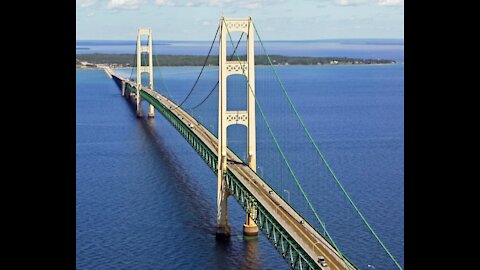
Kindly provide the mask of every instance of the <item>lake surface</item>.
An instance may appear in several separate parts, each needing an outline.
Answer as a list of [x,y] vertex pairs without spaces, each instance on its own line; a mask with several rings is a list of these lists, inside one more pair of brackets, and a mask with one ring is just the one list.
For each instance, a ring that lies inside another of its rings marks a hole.
[[[215,240],[216,200],[216,178],[196,153],[168,122],[157,112],[154,120],[136,118],[134,110],[120,94],[118,87],[100,70],[77,70],[76,97],[76,265],[79,269],[290,269],[262,232],[257,240],[244,241],[242,234],[242,225],[246,216],[233,198],[229,198],[229,220],[233,235],[228,243]],[[403,267],[404,256],[404,117],[403,64],[392,65],[360,66],[277,66],[278,73],[310,132],[348,192],[381,238]],[[269,67],[256,67],[256,93],[269,122],[314,206],[342,251],[361,269],[366,269],[369,264],[378,269],[395,269],[355,215],[325,171],[315,160],[315,153],[305,139]],[[259,173],[314,226],[321,229],[305,205],[296,185],[289,179],[257,108],[257,149]],[[155,67],[155,88],[160,89],[178,102],[183,100],[196,78],[201,67]],[[203,100],[217,80],[218,72],[214,67],[207,67],[196,89],[184,104],[190,109]],[[209,129],[216,134],[217,95],[215,91],[199,108],[188,110]],[[244,130],[229,127],[229,146],[244,158]],[[242,85],[233,79],[229,84],[234,100],[242,100]],[[229,109],[241,109],[241,102],[228,103]],[[129,78],[132,70],[124,69],[117,72]]]
[[[276,54],[291,56],[334,57],[365,58],[394,60],[401,62],[404,60],[404,47],[403,40],[387,40],[389,39],[371,40],[368,39],[364,40],[330,40],[308,41],[263,41],[269,55]],[[194,55],[207,55],[211,41],[153,41],[153,50],[155,54]],[[133,40],[129,41],[76,41],[77,48],[76,53],[81,54],[103,53],[126,54],[131,54],[135,53],[136,41]],[[263,54],[262,50],[256,50],[256,54]],[[218,49],[214,49],[213,54],[218,55]],[[239,48],[242,48],[242,42]]]

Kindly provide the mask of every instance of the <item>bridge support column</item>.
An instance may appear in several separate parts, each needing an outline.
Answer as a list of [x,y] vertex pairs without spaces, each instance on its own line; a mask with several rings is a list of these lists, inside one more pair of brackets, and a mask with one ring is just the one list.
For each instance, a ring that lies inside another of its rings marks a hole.
[[142,118],[144,117],[143,112],[141,105],[142,98],[141,97],[139,94],[139,91],[137,91],[136,98],[136,114],[137,118]]
[[[141,103],[142,99],[140,95],[140,91],[142,91],[142,77],[142,73],[148,73],[149,77],[149,84],[148,88],[154,92],[153,75],[153,66],[152,33],[151,29],[141,28],[138,29],[137,42],[137,117],[143,117],[143,111],[142,113]],[[154,118],[154,109],[153,105],[149,104],[148,118]],[[148,65],[142,65],[142,54],[147,52],[148,56]],[[142,46],[141,39],[142,35],[148,36],[148,46]]]
[[[227,19],[222,17],[220,21],[219,67],[219,108],[218,131],[218,140],[219,144],[218,151],[218,187],[218,193],[219,214],[223,211],[227,211],[226,205],[222,209],[221,202],[221,190],[222,180],[227,170],[227,126],[239,124],[247,127],[247,141],[248,165],[255,173],[256,169],[256,138],[255,115],[255,73],[254,50],[254,29],[252,20],[250,17],[246,19]],[[247,93],[247,106],[246,110],[231,111],[227,110],[227,77],[236,74],[246,76],[247,86],[245,90]],[[227,41],[230,32],[244,32],[247,36],[247,56],[246,61],[240,61],[235,57],[231,60],[227,60]],[[244,236],[258,236],[258,228],[254,221],[255,216],[251,216],[253,212],[251,206],[247,212],[246,222],[243,227]]]
[[230,195],[228,190],[226,187],[226,180],[223,173],[217,178],[219,182],[217,186],[217,221],[216,236],[220,238],[228,238],[230,235],[230,226],[228,223],[228,196]]
[[154,118],[154,106],[150,104],[149,107],[148,118]]
[[258,227],[254,221],[251,217],[250,214],[247,214],[246,221],[244,225],[243,226],[243,235],[249,237],[257,237],[258,235],[258,231],[259,231]]
[[126,83],[123,79],[122,81],[122,85],[121,89],[122,93],[122,96],[125,96],[125,93]]

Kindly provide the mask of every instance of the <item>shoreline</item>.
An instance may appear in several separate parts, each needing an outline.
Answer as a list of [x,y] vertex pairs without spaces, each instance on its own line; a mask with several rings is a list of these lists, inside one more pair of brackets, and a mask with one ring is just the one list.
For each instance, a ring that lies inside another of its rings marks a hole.
[[[287,65],[273,65],[276,67],[294,67],[317,66],[372,66],[395,65],[401,65],[405,63],[403,62],[396,62],[394,63],[376,63],[368,64],[364,63],[360,64],[323,64],[319,65],[309,64],[303,64],[293,65],[295,64]],[[111,65],[105,64],[101,64],[105,66],[100,67],[96,66],[95,67],[89,66],[76,66],[76,70],[102,70],[106,68],[109,68],[113,70],[118,69],[131,69],[131,67],[114,67]],[[191,67],[202,67],[200,66],[194,66],[190,65],[180,66],[174,65],[176,66],[154,66],[154,68],[159,67],[163,67],[163,68],[167,67],[171,68],[172,67],[180,68]],[[257,66],[269,66],[267,65],[254,65]],[[210,66],[206,66],[204,67],[208,67]],[[219,66],[214,66],[217,67]]]
[[[255,66],[268,66],[272,64],[275,66],[312,66],[316,65],[321,66],[356,65],[394,64],[399,62],[397,61],[388,59],[372,58],[354,58],[346,57],[324,56],[320,57],[300,56],[270,55],[267,59],[266,55],[255,55]],[[129,54],[76,54],[76,66],[86,68],[106,67],[115,68],[128,68],[136,66],[136,58]],[[192,55],[154,55],[156,62],[154,60],[154,66],[204,66],[208,67],[213,66],[218,66],[218,56],[214,56],[206,59],[202,56]],[[239,59],[245,61],[245,55],[241,55]]]

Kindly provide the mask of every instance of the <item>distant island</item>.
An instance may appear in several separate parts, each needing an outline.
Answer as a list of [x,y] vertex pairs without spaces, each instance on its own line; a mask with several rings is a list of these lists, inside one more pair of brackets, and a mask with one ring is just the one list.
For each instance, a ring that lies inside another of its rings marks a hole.
[[[270,55],[270,59],[274,65],[354,65],[377,64],[393,64],[397,61],[381,59],[367,59],[340,57],[304,57],[294,56]],[[114,67],[118,68],[136,66],[135,55],[131,54],[76,54],[76,66],[79,68],[94,68],[98,65]],[[203,66],[205,60],[205,56],[187,55],[154,55],[153,66]],[[255,65],[269,65],[268,58],[264,55],[255,55]],[[214,66],[218,65],[218,55],[211,55],[205,65]],[[238,57],[242,60],[245,60],[245,55]]]

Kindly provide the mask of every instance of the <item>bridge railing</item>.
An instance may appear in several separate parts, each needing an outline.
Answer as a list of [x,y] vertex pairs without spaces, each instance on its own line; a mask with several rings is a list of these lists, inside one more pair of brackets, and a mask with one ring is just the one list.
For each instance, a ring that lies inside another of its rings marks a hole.
[[[268,211],[252,194],[241,182],[232,171],[228,170],[227,175],[227,186],[230,190],[231,194],[245,211],[255,211],[255,221],[259,227],[266,235],[276,249],[289,264],[294,269],[319,269],[317,264],[311,258],[285,229],[275,219]],[[140,95],[157,109],[187,141],[201,157],[215,175],[217,172],[217,157],[216,152],[212,151],[182,120],[163,104],[157,100],[157,98],[146,91],[140,91]],[[116,83],[121,87],[121,78],[114,75],[113,77]],[[127,91],[135,91],[136,88],[129,84],[126,84]],[[210,132],[206,128],[205,132]],[[214,135],[210,133],[214,138]]]

